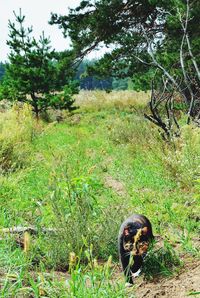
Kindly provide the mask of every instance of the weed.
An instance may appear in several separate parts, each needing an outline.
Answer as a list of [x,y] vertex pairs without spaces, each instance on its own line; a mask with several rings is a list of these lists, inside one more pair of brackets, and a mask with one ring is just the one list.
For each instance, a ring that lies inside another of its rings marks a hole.
[[152,246],[149,250],[144,260],[144,264],[142,268],[142,272],[144,273],[144,277],[147,279],[151,279],[155,277],[162,276],[163,276],[167,277],[172,275],[174,271],[174,270],[179,268],[181,264],[181,262],[177,254],[171,245],[165,241],[164,246],[159,248],[155,249],[153,245]]

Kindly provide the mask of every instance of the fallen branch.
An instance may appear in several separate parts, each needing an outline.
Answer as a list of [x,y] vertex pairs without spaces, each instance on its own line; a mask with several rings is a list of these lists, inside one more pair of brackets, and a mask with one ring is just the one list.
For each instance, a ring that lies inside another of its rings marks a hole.
[[5,228],[0,229],[0,234],[22,234],[26,232],[29,232],[31,234],[38,234],[39,232],[46,233],[54,233],[58,231],[58,229],[54,228],[38,228],[30,226],[31,227],[13,226],[15,227]]
[[[41,232],[46,234],[49,233],[54,233],[54,234],[59,230],[55,228],[38,228],[30,226],[29,227],[15,226],[14,227],[6,228],[1,228],[0,230],[0,234],[1,236],[10,235],[17,235],[15,241],[16,239],[16,242],[24,251],[26,253],[30,250],[31,240],[31,235],[35,235]],[[2,241],[6,238],[4,237],[0,237],[0,241]]]

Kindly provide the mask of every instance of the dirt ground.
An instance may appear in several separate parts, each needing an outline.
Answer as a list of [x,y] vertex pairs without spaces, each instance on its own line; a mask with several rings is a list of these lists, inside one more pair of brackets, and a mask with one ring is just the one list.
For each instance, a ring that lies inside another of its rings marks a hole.
[[125,187],[123,183],[115,179],[111,176],[106,176],[105,179],[105,186],[110,188],[116,192],[117,194],[122,196],[126,194],[126,192]]
[[[187,262],[184,267],[178,275],[171,278],[160,279],[156,281],[148,282],[150,281],[141,281],[139,277],[136,283],[136,287],[135,294],[136,298],[145,298],[143,297],[152,298],[158,298],[160,297],[165,298],[169,297],[170,298],[183,298],[188,297],[188,294],[194,292],[200,292],[200,261],[198,260],[195,262]],[[190,297],[200,297],[200,295],[194,295],[194,294]]]

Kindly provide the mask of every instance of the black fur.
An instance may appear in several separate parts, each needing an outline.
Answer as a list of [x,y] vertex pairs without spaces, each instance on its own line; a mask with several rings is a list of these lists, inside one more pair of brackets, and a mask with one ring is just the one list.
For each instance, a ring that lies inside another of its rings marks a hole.
[[[130,252],[129,250],[125,250],[124,247],[124,243],[131,242],[131,244],[130,251],[133,245],[133,238],[136,234],[138,230],[138,229],[142,228],[147,227],[147,232],[146,234],[141,236],[140,241],[145,241],[149,243],[154,237],[153,235],[152,228],[150,221],[144,216],[139,214],[134,214],[125,220],[122,224],[120,228],[118,240],[118,244],[120,260],[121,262],[125,277],[127,282],[133,284],[132,272],[133,273],[134,273],[138,271],[142,265],[144,256],[146,254],[140,255],[134,255],[133,258],[134,261],[132,266],[130,267],[129,263],[130,257]],[[129,235],[125,235],[124,231],[128,226]]]

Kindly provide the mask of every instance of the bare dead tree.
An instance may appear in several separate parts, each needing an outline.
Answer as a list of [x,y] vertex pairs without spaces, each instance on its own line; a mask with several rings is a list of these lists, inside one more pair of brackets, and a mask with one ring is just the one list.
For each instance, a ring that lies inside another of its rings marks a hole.
[[[197,105],[200,98],[199,97],[199,90],[198,86],[200,82],[200,71],[198,65],[194,56],[192,52],[192,49],[188,33],[188,22],[190,21],[189,16],[189,12],[190,8],[189,4],[189,0],[186,0],[187,5],[186,8],[186,14],[185,21],[183,18],[179,10],[178,12],[179,16],[179,20],[183,31],[183,35],[181,44],[180,49],[180,62],[183,76],[185,84],[185,90],[187,90],[190,98],[190,105],[189,103],[188,113],[187,124],[189,124],[192,117],[196,118],[196,114],[194,110],[196,107],[196,103]],[[188,52],[189,59],[191,60],[193,66],[192,75],[188,73],[185,66],[184,55],[184,45],[186,44]],[[198,113],[199,115],[199,110]]]
[[[193,56],[192,48],[188,32],[188,24],[190,20],[190,4],[189,0],[186,0],[186,10],[184,18],[178,10],[179,20],[182,28],[183,34],[180,46],[180,60],[179,62],[181,74],[181,79],[176,78],[157,60],[154,42],[156,42],[148,37],[148,32],[142,27],[142,31],[146,41],[148,49],[148,53],[151,58],[151,64],[161,71],[164,77],[162,87],[160,90],[155,90],[155,82],[152,83],[151,97],[149,104],[150,114],[145,114],[146,118],[162,129],[164,138],[168,140],[175,136],[180,136],[180,126],[179,126],[175,111],[175,107],[177,103],[177,98],[185,104],[187,117],[187,125],[192,121],[196,122],[200,127],[200,70],[198,64],[194,55]],[[147,63],[140,59],[139,59],[143,63]]]
[[167,79],[163,80],[163,89],[158,91],[159,90],[155,90],[154,83],[154,81],[152,82],[151,97],[149,104],[149,107],[151,114],[144,114],[145,118],[146,118],[162,129],[163,133],[162,134],[163,138],[167,140],[171,139],[174,135],[179,137],[180,133],[180,127],[177,120],[175,113],[174,104],[174,100],[176,96],[175,93],[174,88],[171,88],[171,84]]

